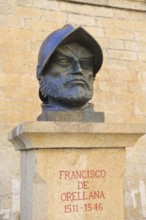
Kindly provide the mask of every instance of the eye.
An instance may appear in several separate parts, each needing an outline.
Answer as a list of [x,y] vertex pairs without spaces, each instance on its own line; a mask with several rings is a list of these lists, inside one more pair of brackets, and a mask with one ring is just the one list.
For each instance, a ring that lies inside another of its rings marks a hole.
[[93,64],[93,59],[91,58],[81,58],[80,60],[80,64],[82,68],[86,70],[90,68],[92,68]]
[[63,57],[65,58],[60,58],[56,60],[56,63],[63,67],[67,67],[71,65],[71,61],[69,57]]

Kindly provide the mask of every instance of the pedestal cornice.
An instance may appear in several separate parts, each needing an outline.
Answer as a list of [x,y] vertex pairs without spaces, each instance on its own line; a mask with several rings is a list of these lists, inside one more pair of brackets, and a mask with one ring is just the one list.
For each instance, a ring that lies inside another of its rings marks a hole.
[[16,150],[36,149],[45,148],[43,149],[50,148],[91,148],[112,147],[110,148],[117,147],[132,147],[138,140],[142,136],[146,133],[146,124],[119,124],[97,123],[85,123],[79,122],[81,123],[71,122],[29,122],[27,123],[21,124],[16,127],[9,133],[8,138],[14,145]]

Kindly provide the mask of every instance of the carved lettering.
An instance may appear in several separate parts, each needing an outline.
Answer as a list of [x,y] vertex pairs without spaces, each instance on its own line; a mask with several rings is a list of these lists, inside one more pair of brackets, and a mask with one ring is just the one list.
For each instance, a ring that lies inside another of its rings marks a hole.
[[[76,191],[70,191],[62,192],[60,195],[60,199],[62,203],[63,201],[64,207],[64,213],[80,212],[81,210],[85,212],[100,212],[104,210],[104,206],[103,202],[106,198],[105,193],[103,190],[98,190],[100,189],[95,190],[96,186],[95,184],[94,186],[94,190],[91,189],[90,183],[94,178],[94,181],[101,180],[107,177],[107,175],[106,170],[102,169],[89,169],[85,170],[73,170],[71,171],[67,170],[63,170],[59,171],[59,178],[61,182],[64,182],[69,184],[71,180],[77,180],[76,187]],[[87,203],[77,203],[80,201],[87,201]]]
[[100,169],[98,170],[83,170],[67,171],[60,171],[60,179],[70,180],[75,179],[87,179],[92,178],[90,179],[99,178],[105,178],[106,176],[106,171],[104,169]]

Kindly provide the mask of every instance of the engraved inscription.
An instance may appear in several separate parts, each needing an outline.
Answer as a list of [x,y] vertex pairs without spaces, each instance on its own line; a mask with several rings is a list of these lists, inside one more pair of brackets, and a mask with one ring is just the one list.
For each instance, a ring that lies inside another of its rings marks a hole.
[[[60,193],[60,200],[63,205],[62,209],[64,213],[77,213],[81,211],[82,212],[100,212],[104,210],[104,205],[103,203],[106,198],[105,192],[101,189],[96,189],[96,185],[93,186],[93,185],[89,183],[94,179],[99,182],[101,179],[105,179],[107,175],[106,170],[102,169],[92,169],[90,170],[75,170],[71,171],[67,170],[63,171],[63,170],[59,171],[59,177],[60,181],[71,181],[76,180],[75,185],[76,183],[76,190],[70,191],[65,191]],[[66,184],[65,186],[64,184],[64,188],[67,188]]]

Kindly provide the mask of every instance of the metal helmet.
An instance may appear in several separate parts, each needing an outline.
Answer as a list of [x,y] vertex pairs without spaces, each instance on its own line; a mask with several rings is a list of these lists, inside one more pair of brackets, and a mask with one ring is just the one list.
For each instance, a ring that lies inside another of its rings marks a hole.
[[55,51],[58,47],[65,43],[76,42],[80,43],[82,45],[88,49],[92,53],[94,58],[93,69],[93,75],[95,76],[97,72],[98,72],[102,65],[103,59],[102,51],[100,46],[94,38],[86,31],[81,27],[75,28],[72,25],[68,24],[64,26],[62,26],[64,27],[53,32],[45,39],[40,48],[40,50],[38,56],[37,76],[38,80],[43,73],[43,71],[46,65],[48,64],[51,57]]
[[[43,42],[40,48],[40,50],[38,56],[37,75],[38,80],[41,81],[40,79],[47,64],[48,64],[51,57],[54,53],[58,47],[66,43],[77,42],[79,43],[89,50],[92,54],[94,59],[93,60],[93,76],[95,77],[97,72],[98,72],[102,65],[103,59],[102,49],[101,48],[97,41],[86,31],[81,27],[75,28],[71,25],[67,24],[60,29],[59,29],[51,33]],[[47,102],[47,97],[43,94],[42,93],[41,89],[39,89],[39,94],[40,98],[43,102]]]

